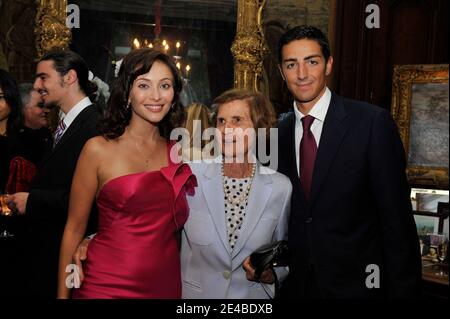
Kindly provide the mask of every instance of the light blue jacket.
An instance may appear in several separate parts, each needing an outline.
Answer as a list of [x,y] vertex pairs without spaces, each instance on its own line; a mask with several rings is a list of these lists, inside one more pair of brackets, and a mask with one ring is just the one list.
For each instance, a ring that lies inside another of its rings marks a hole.
[[[182,292],[183,298],[206,299],[224,299],[228,298],[239,299],[262,299],[273,297],[274,285],[265,285],[247,280],[242,263],[253,251],[266,244],[287,238],[287,230],[292,187],[288,178],[281,174],[260,165],[256,169],[250,192],[244,221],[234,248],[231,250],[227,235],[221,167],[219,163],[202,163],[196,164],[190,164],[191,168],[197,179],[198,185],[193,196],[187,196],[190,212],[182,234],[181,260],[182,278],[183,283]],[[288,268],[275,268],[280,282],[287,276]]]

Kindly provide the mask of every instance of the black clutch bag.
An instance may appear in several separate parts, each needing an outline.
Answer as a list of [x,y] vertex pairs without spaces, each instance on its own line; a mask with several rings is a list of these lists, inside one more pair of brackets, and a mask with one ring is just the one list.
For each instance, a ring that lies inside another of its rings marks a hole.
[[278,242],[265,245],[261,247],[255,251],[250,255],[250,260],[251,264],[255,269],[255,279],[259,279],[263,271],[270,268],[284,266],[288,266],[289,252],[287,243],[286,239]]

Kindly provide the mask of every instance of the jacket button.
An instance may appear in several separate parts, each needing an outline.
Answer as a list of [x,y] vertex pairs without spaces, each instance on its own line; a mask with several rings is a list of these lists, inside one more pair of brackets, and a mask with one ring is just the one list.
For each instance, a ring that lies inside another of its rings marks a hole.
[[309,218],[305,218],[305,223],[307,224],[311,223],[313,219],[311,218],[313,217],[307,217]]
[[231,275],[230,271],[227,271],[227,270],[223,272],[223,277],[228,280],[229,278],[230,280]]

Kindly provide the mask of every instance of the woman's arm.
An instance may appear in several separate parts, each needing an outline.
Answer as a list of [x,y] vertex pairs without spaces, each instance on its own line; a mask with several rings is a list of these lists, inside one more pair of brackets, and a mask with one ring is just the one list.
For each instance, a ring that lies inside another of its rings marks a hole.
[[[98,138],[93,138],[86,143],[80,155],[72,182],[70,197],[68,218],[66,224],[61,244],[58,277],[58,298],[70,298],[70,291],[66,283],[67,276],[66,269],[68,265],[73,264],[72,256],[85,234],[91,208],[95,198],[98,188],[98,165],[101,152],[99,148]],[[78,271],[71,276],[78,274]]]

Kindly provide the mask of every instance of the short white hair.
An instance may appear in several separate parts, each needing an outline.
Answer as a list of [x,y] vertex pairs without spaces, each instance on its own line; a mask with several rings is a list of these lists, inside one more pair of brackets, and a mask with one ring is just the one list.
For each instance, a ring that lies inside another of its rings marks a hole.
[[34,88],[32,83],[22,83],[18,85],[19,92],[21,100],[21,107],[22,111],[27,106],[30,101],[31,97],[31,94],[34,89]]

